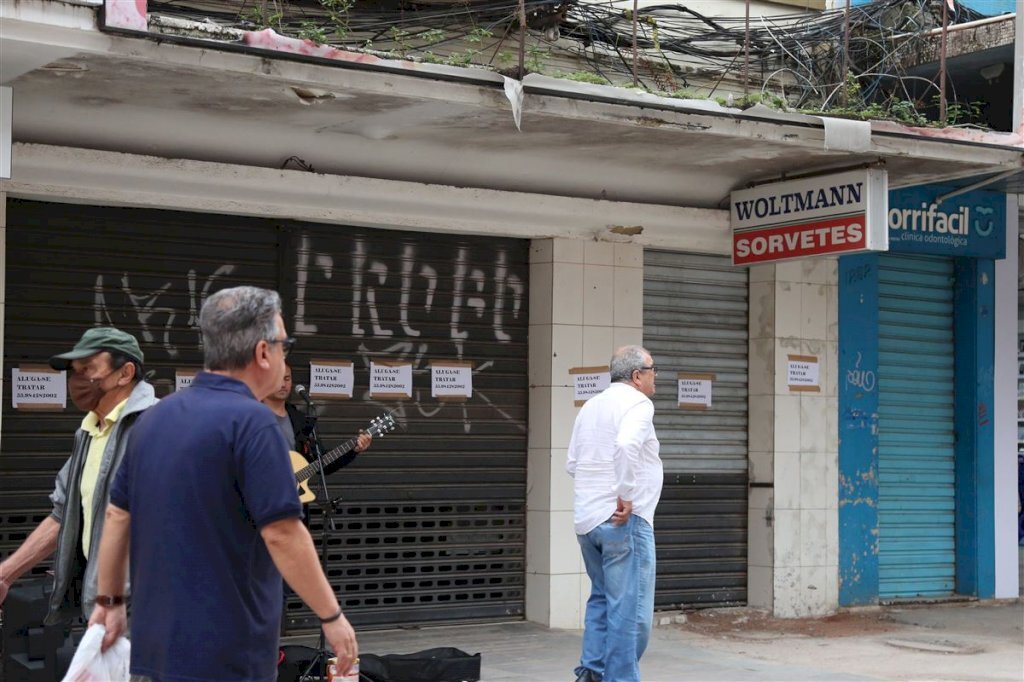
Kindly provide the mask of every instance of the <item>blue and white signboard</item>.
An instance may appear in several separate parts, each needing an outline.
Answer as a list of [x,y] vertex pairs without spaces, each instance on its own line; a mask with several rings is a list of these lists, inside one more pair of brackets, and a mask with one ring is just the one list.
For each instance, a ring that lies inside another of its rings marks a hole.
[[1005,257],[1006,202],[1004,194],[996,192],[973,191],[952,197],[939,204],[934,203],[936,197],[954,190],[954,186],[926,185],[890,191],[888,212],[889,248],[890,252],[1000,259]]

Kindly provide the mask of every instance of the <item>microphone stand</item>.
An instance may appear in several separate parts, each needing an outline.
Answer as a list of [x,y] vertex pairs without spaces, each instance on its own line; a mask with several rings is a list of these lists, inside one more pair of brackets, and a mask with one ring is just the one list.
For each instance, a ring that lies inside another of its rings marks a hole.
[[[306,424],[303,430],[312,455],[318,466],[320,490],[317,500],[323,515],[321,534],[320,561],[321,568],[326,576],[328,528],[332,531],[336,530],[334,520],[334,503],[330,497],[324,470],[323,451],[317,427],[318,417],[315,412],[313,403],[303,391],[301,394],[307,403]],[[299,677],[299,682],[312,682],[327,678],[327,660],[332,657],[326,646],[325,634],[322,625],[319,629],[319,634],[316,654]]]

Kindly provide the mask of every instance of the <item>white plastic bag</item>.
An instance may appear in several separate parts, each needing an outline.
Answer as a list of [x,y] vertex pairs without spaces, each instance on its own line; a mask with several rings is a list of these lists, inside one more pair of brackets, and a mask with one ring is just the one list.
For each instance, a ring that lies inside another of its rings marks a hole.
[[63,682],[125,682],[129,681],[130,645],[129,640],[122,636],[105,652],[101,652],[101,646],[105,631],[104,625],[97,624],[89,627],[79,644]]

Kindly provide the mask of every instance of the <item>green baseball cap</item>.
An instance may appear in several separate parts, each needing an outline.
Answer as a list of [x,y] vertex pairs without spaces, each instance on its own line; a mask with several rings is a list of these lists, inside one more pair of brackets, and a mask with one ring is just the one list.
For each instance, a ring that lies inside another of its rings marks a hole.
[[95,327],[86,331],[71,351],[53,356],[49,361],[50,366],[59,370],[64,370],[68,368],[73,360],[86,358],[104,351],[123,354],[136,361],[141,367],[144,359],[143,354],[135,337],[118,329],[111,327]]

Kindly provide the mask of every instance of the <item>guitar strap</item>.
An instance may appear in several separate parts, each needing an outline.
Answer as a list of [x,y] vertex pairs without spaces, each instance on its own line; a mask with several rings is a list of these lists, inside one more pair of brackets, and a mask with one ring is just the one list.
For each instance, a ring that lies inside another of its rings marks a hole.
[[290,403],[286,403],[286,411],[290,420],[294,436],[294,449],[309,461],[312,449],[308,441],[312,426],[307,417],[299,408]]

